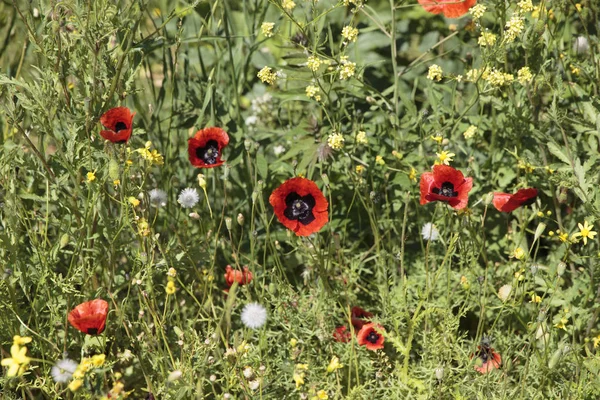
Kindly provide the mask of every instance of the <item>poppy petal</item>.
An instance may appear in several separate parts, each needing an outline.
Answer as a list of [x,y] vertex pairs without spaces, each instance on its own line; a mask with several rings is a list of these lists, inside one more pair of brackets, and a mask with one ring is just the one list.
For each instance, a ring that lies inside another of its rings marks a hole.
[[115,107],[104,113],[100,118],[100,123],[108,130],[103,130],[99,133],[103,138],[114,143],[124,143],[128,141],[132,132],[133,119],[135,115],[135,112],[132,113],[127,107]]
[[420,204],[423,205],[433,200],[427,199],[427,196],[430,192],[435,180],[432,172],[426,172],[421,175],[420,182]]
[[363,345],[369,350],[376,350],[384,348],[384,329],[381,325],[377,324],[370,323],[364,325],[357,334],[357,341],[359,345]]
[[97,299],[77,305],[68,315],[68,322],[75,328],[86,334],[95,335],[101,334],[104,330],[108,311],[108,303],[102,299]]
[[476,0],[418,0],[419,4],[421,4],[426,11],[433,14],[438,14],[443,13],[446,18],[457,18],[467,13],[469,9],[476,4]]
[[[273,206],[274,212],[278,219],[284,226],[293,231],[299,236],[307,236],[320,230],[328,221],[328,201],[314,182],[308,179],[300,177],[296,177],[288,180],[274,190],[269,198],[269,202]],[[296,210],[291,210],[292,202],[300,207],[300,214],[290,217]]]
[[495,207],[498,211],[505,212],[511,212],[520,207],[526,205],[532,204],[536,199],[538,194],[538,190],[534,188],[519,189],[516,194],[511,194],[496,192],[494,194],[493,203]]
[[223,129],[216,127],[210,127],[197,131],[193,138],[188,139],[188,155],[190,163],[194,166],[200,168],[213,168],[221,165],[226,161],[221,159],[222,153],[222,149],[228,145],[229,141],[229,136]]

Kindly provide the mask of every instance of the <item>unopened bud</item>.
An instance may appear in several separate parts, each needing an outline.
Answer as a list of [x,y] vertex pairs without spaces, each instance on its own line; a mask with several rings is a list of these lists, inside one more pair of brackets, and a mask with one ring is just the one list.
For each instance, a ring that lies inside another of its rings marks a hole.
[[537,227],[534,236],[534,241],[539,239],[545,230],[546,228],[546,224],[542,222],[540,222]]
[[240,226],[242,226],[244,223],[244,215],[242,213],[238,213],[237,217],[237,221]]
[[438,381],[442,381],[444,376],[444,371],[443,367],[439,367],[435,369],[435,375],[438,380]]
[[558,276],[562,276],[564,273],[566,269],[566,264],[563,262],[559,262],[558,266],[557,267],[557,274]]
[[321,176],[326,186],[329,186],[330,182],[328,177],[327,174],[323,173]]
[[231,230],[232,226],[232,218],[228,217],[225,218],[225,223],[228,230]]
[[197,213],[195,212],[193,212],[189,214],[189,218],[190,217],[194,219],[198,220],[200,219],[200,215]]
[[249,139],[245,139],[244,142],[244,146],[246,151],[249,151],[252,145],[252,141]]
[[197,179],[198,179],[198,183],[201,188],[204,189],[206,188],[206,180],[204,175],[202,174],[198,174]]

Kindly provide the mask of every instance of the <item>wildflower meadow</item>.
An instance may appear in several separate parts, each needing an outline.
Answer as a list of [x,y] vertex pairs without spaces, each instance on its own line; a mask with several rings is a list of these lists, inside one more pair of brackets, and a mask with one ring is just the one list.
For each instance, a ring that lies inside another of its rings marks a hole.
[[600,178],[600,1],[586,0],[2,0],[0,8],[0,398],[5,399],[530,399],[600,399]]

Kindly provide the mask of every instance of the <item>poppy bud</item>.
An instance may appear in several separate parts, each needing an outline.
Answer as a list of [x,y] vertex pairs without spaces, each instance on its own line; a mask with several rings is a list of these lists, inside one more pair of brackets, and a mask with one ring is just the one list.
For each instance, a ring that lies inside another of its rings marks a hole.
[[488,206],[492,203],[493,199],[493,193],[491,192],[487,194],[486,194],[483,200],[484,204],[487,206]]
[[62,235],[60,241],[60,248],[63,248],[68,245],[70,239],[69,235],[65,233],[65,234]]
[[204,175],[202,174],[198,174],[197,179],[198,179],[198,183],[201,188],[204,189],[206,188],[206,180]]
[[557,267],[557,274],[558,276],[562,276],[564,273],[566,268],[566,264],[563,262],[559,262],[558,266]]
[[326,173],[322,174],[321,176],[326,186],[329,186],[330,182]]
[[243,226],[244,222],[244,215],[240,213],[238,213],[237,217],[237,221],[240,226]]
[[549,362],[548,366],[551,370],[552,369],[555,367],[562,357],[563,353],[563,350],[561,349],[557,349],[552,356]]
[[539,239],[543,233],[546,227],[546,224],[541,222],[540,222],[537,227],[534,236],[534,241]]
[[444,369],[443,367],[439,367],[435,369],[435,375],[438,380],[438,381],[442,381],[444,376]]
[[245,149],[247,152],[251,150],[250,149],[252,145],[252,141],[249,139],[245,139],[244,141],[244,145]]
[[228,230],[230,231],[232,227],[232,218],[228,217],[225,218],[225,223]]
[[193,212],[189,214],[189,218],[190,217],[194,219],[199,220],[200,218],[199,214],[195,212]]
[[251,198],[253,203],[257,203],[256,202],[258,195],[258,190],[257,192],[256,190],[252,192]]

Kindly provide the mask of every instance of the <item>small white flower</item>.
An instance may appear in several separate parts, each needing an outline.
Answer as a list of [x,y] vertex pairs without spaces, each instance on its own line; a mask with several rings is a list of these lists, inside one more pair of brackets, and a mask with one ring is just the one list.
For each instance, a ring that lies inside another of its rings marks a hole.
[[78,363],[70,359],[64,359],[60,360],[53,366],[51,370],[51,374],[55,382],[60,383],[65,383],[69,381],[76,370],[78,365]]
[[246,379],[250,379],[252,378],[254,374],[252,368],[249,366],[248,366],[243,370],[243,374]]
[[167,193],[163,190],[155,188],[150,191],[149,194],[150,199],[150,203],[158,207],[162,207],[166,206],[167,200]]
[[253,329],[257,329],[261,327],[265,324],[267,317],[267,312],[265,308],[261,305],[257,303],[248,303],[243,309],[241,313],[241,318],[244,325],[249,328]]
[[499,289],[498,294],[499,298],[504,302],[506,302],[508,299],[512,290],[512,286],[510,285],[504,285]]
[[574,52],[578,54],[582,54],[588,52],[590,47],[587,38],[583,36],[578,36],[575,40],[573,47]]
[[286,151],[285,147],[281,145],[278,145],[273,148],[273,153],[274,151],[275,156],[278,156],[282,154]]
[[249,382],[249,388],[254,391],[258,389],[260,385],[260,382],[258,380],[254,380]]
[[169,374],[167,379],[168,379],[169,382],[175,381],[181,378],[182,374],[183,374],[182,371],[178,370],[174,370]]
[[178,203],[180,203],[182,207],[187,208],[192,208],[198,203],[199,199],[199,195],[195,188],[186,188],[181,191],[178,199]]
[[425,240],[434,241],[438,239],[439,237],[439,232],[435,225],[429,222],[425,224],[424,224],[422,228],[421,234]]
[[258,117],[255,115],[251,115],[245,119],[245,124],[249,127],[257,125],[257,124],[259,121]]

